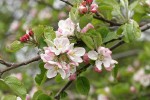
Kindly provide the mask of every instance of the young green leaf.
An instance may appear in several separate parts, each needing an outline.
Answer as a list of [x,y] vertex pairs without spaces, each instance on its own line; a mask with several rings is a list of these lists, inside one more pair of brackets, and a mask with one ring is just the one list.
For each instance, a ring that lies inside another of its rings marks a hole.
[[44,67],[44,63],[40,63],[39,66],[41,73],[36,75],[35,80],[38,85],[42,85],[46,80],[47,78],[46,77],[46,73],[47,71]]
[[24,44],[19,41],[15,40],[17,41],[15,41],[8,46],[7,45],[7,50],[11,52],[15,52],[21,49],[24,45]]
[[90,84],[87,78],[85,77],[78,77],[76,83],[76,88],[78,92],[84,95],[88,95],[90,88]]
[[81,29],[83,29],[86,25],[92,21],[93,16],[89,14],[86,14],[80,18],[79,24]]
[[11,76],[9,76],[5,78],[4,81],[14,93],[17,93],[15,94],[22,98],[22,100],[25,100],[27,92],[25,87],[24,86],[21,82],[21,81],[17,79],[18,78]]
[[38,44],[39,43],[42,41],[39,41],[43,38],[44,30],[44,26],[40,25],[37,27],[33,28],[34,36],[34,37]]
[[44,30],[44,37],[49,40],[52,41],[54,41],[52,40],[56,38],[56,34],[52,27],[46,27]]
[[94,45],[93,39],[89,36],[87,35],[83,35],[81,38],[84,43],[86,44],[89,49],[94,49],[95,46]]

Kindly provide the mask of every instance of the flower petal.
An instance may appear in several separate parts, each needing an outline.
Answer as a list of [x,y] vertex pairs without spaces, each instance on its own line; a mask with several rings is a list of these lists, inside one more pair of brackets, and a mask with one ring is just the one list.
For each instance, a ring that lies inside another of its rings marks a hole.
[[94,51],[89,51],[88,53],[88,57],[93,60],[97,60],[98,56],[98,53],[97,52],[93,50]]
[[102,70],[102,62],[100,60],[96,60],[95,65],[96,63],[96,67],[99,69],[97,70]]
[[57,74],[57,72],[54,68],[53,66],[53,69],[49,69],[47,72],[47,76],[48,78],[52,78],[56,76]]
[[66,74],[64,70],[60,69],[58,70],[58,74],[59,72],[63,80],[64,79],[66,78]]
[[81,47],[78,47],[74,48],[75,55],[78,56],[83,56],[85,53],[85,49]]

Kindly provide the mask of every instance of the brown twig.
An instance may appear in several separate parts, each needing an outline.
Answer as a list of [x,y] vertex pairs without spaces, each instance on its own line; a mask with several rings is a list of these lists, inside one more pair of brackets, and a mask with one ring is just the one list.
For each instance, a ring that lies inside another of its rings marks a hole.
[[146,31],[146,30],[150,29],[150,23],[144,25],[140,28],[142,32]]
[[73,6],[74,5],[69,2],[65,0],[59,0],[61,1],[73,7]]
[[0,63],[8,67],[11,67],[12,65],[12,63],[7,62],[3,60],[0,60]]
[[6,69],[0,72],[0,76],[2,76],[2,74],[10,70],[17,68],[21,66],[26,65],[35,61],[37,61],[41,59],[40,56],[37,56],[29,60],[19,63],[15,63],[13,64],[12,62],[11,67],[9,64],[9,68]]

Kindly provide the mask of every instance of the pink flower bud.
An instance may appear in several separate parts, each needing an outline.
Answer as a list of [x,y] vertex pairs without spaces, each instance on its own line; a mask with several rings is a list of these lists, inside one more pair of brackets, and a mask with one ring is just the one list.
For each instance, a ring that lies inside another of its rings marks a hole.
[[86,1],[90,6],[92,4],[93,0],[86,0]]
[[89,64],[90,59],[89,58],[87,53],[85,53],[83,57],[83,60],[85,64]]
[[91,4],[90,9],[90,10],[92,13],[96,13],[98,8],[98,5],[96,4]]
[[112,71],[113,67],[110,66],[110,67],[105,68],[107,67],[104,68],[108,71]]
[[32,30],[30,29],[28,34],[31,36],[33,36],[33,34],[34,34]]
[[76,79],[76,74],[74,74],[76,73],[72,74],[69,76],[69,80],[73,80],[72,81]]
[[103,71],[101,70],[100,70],[96,67],[94,67],[94,71],[100,73]]
[[136,88],[133,86],[131,86],[130,89],[131,92],[134,93],[136,92]]
[[23,35],[20,39],[21,42],[27,42],[29,40],[29,36],[30,35],[27,34]]
[[81,5],[86,6],[87,4],[86,0],[85,2],[84,0],[81,4]]
[[93,29],[95,27],[90,23],[88,23],[81,31],[81,33],[86,33],[89,29]]
[[27,94],[26,96],[26,100],[31,100],[30,96]]
[[84,14],[87,13],[88,10],[86,6],[81,5],[80,4],[79,9],[80,14]]

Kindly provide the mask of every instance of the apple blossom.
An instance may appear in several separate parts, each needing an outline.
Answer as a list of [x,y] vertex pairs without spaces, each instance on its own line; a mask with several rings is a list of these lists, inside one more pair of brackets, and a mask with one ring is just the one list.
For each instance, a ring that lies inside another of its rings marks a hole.
[[54,47],[50,47],[51,51],[55,53],[55,55],[59,55],[60,53],[64,53],[68,50],[70,43],[69,39],[68,38],[64,38],[63,37],[59,38],[55,38],[54,41]]
[[81,47],[78,47],[74,48],[74,44],[71,44],[69,49],[67,53],[69,57],[73,62],[80,63],[83,61],[81,57],[82,56],[85,54],[85,49]]
[[60,67],[62,67],[59,63],[53,64],[46,63],[44,66],[47,70],[48,68],[47,75],[48,78],[53,78],[54,77],[59,73],[63,79],[66,77],[65,69],[64,71],[63,68]]
[[99,47],[97,50],[97,52],[93,50],[88,52],[88,57],[93,60],[95,60],[95,64],[98,69],[98,70],[102,70],[102,63],[103,65],[104,66],[106,70],[111,71],[114,66],[114,64],[117,64],[117,61],[113,60],[111,56],[111,52],[112,53],[108,48],[103,47]]
[[92,13],[96,13],[98,8],[98,5],[96,4],[91,4],[90,9],[90,10]]
[[69,18],[65,19],[67,20],[60,20],[58,24],[58,28],[59,27],[57,31],[56,30],[56,35],[57,37],[61,37],[62,35],[62,37],[73,36],[74,35],[75,25],[71,19]]

